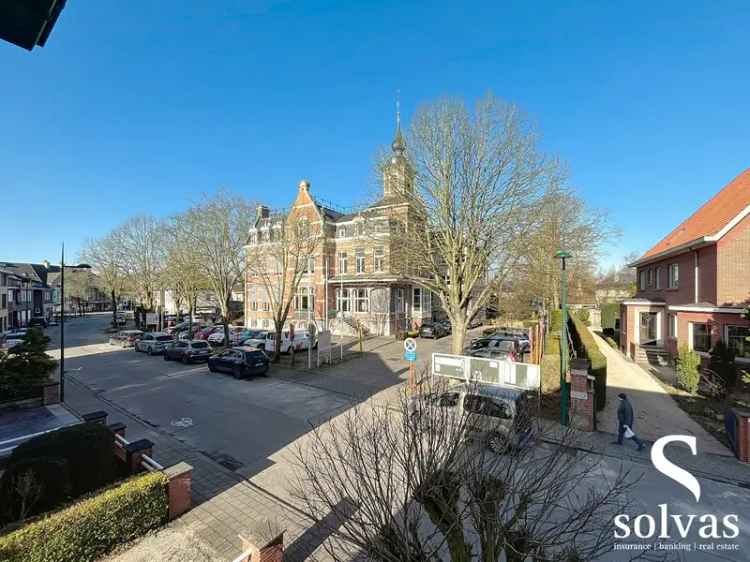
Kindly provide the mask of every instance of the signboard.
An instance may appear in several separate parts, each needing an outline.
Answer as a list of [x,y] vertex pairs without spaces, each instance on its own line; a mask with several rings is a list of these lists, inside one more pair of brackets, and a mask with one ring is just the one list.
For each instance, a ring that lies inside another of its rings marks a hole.
[[413,338],[406,338],[404,341],[404,359],[407,361],[414,362],[417,358],[416,350],[417,344],[416,340]]
[[585,400],[589,397],[588,396],[587,392],[575,391],[571,391],[571,397],[575,399]]
[[437,353],[432,354],[432,375],[462,380],[466,382],[474,381],[505,386],[511,386],[531,390],[538,390],[540,382],[540,365],[515,362],[499,359],[493,359]]
[[331,346],[331,331],[325,330],[319,333],[317,338],[318,348],[318,353],[329,353]]

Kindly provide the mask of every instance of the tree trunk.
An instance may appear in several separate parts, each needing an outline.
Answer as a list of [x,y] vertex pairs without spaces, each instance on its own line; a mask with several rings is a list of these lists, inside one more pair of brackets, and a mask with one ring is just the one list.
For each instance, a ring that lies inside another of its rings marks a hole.
[[224,303],[222,312],[224,323],[224,345],[227,346],[230,344],[229,335],[229,321],[230,317],[229,310],[229,296]]
[[112,321],[113,327],[117,328],[118,327],[117,320],[117,301],[116,297],[115,292],[114,290],[111,290],[112,307],[112,311],[113,319]]
[[468,323],[465,311],[460,311],[460,313],[450,318],[452,325],[452,341],[451,350],[453,354],[462,355],[465,346],[466,334]]
[[274,363],[278,362],[280,359],[282,335],[282,331],[283,325],[278,325],[278,323],[275,327],[276,330],[275,335],[275,348],[273,358]]

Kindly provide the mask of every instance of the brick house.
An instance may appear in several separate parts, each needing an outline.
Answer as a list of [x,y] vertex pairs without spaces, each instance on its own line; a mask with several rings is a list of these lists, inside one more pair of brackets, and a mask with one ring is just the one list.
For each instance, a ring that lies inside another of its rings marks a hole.
[[637,291],[635,297],[623,301],[621,313],[621,350],[634,360],[644,361],[675,354],[682,344],[700,353],[707,353],[717,341],[723,341],[737,352],[738,361],[750,360],[750,346],[746,340],[750,332],[744,313],[750,300],[750,168],[738,176],[705,204],[630,266],[637,269]]
[[[282,216],[289,223],[305,219],[321,238],[315,253],[311,258],[301,281],[288,318],[295,325],[314,323],[319,330],[327,327],[336,334],[354,334],[359,320],[369,334],[388,335],[417,326],[433,317],[433,302],[429,293],[399,275],[392,259],[395,229],[401,228],[412,220],[411,201],[414,173],[405,155],[406,148],[398,125],[392,146],[392,157],[383,169],[383,195],[378,201],[354,213],[344,213],[336,210],[318,200],[312,195],[309,181],[300,182],[296,198],[286,214],[273,213],[266,206],[258,206],[256,220],[249,237],[249,246],[271,242],[273,229],[281,227]],[[245,290],[245,322],[247,327],[273,329],[272,314],[265,287],[258,279],[248,272]]]

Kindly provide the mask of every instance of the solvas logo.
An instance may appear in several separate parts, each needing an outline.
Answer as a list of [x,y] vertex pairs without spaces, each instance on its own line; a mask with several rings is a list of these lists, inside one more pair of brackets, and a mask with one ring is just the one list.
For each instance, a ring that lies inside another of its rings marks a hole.
[[[627,539],[633,535],[641,539],[686,539],[694,527],[698,529],[698,535],[703,539],[732,539],[739,536],[738,515],[734,514],[725,515],[720,520],[715,514],[705,513],[674,514],[669,511],[668,504],[658,504],[659,511],[658,515],[642,514],[632,518],[626,514],[619,514],[614,519],[615,529],[614,536],[618,539]],[[673,442],[681,442],[688,445],[693,455],[697,455],[697,445],[695,436],[671,435],[657,439],[651,450],[651,461],[656,469],[688,490],[695,499],[696,505],[701,499],[701,486],[697,479],[688,471],[676,465],[665,457],[664,450],[667,445]]]

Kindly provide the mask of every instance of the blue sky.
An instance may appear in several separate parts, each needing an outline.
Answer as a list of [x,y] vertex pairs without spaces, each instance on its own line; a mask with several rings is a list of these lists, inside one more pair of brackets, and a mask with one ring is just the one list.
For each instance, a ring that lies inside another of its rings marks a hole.
[[47,45],[31,53],[1,41],[0,184],[3,233],[0,260],[56,260],[62,239],[73,255],[84,239],[101,235],[131,215],[144,212],[167,217],[220,185],[278,207],[291,202],[299,179],[309,178],[315,195],[347,206],[372,186],[372,165],[377,148],[393,138],[395,91],[400,90],[405,121],[418,104],[447,94],[472,100],[488,92],[520,105],[541,130],[543,149],[567,162],[572,183],[592,206],[609,209],[623,237],[607,249],[606,262],[618,262],[627,251],[644,251],[750,164],[749,3],[649,2],[407,2],[141,1],[69,0]]

